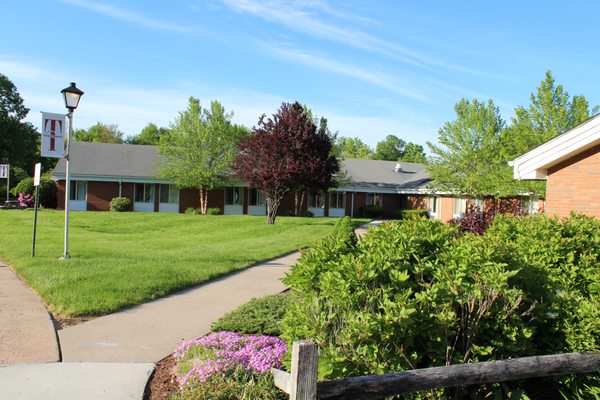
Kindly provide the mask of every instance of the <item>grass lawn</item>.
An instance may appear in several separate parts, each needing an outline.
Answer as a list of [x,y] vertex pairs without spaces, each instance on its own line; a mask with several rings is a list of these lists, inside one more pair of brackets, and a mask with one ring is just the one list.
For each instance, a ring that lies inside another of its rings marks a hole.
[[164,296],[169,293],[195,285],[231,271],[242,269],[256,262],[274,257],[307,246],[330,232],[335,222],[336,218],[312,218],[278,217],[275,225],[266,225],[266,217],[240,216],[198,216],[178,214],[146,213],[71,212],[69,260],[57,260],[63,250],[63,235],[64,213],[50,210],[39,211],[36,253],[35,259],[31,257],[31,244],[33,212],[29,210],[0,210],[0,258],[22,276],[46,303],[50,310],[61,316],[78,316],[107,314],[121,308]]

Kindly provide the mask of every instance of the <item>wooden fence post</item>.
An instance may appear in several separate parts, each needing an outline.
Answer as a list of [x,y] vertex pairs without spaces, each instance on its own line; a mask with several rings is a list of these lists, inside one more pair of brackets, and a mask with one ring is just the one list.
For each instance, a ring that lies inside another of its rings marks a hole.
[[292,349],[291,374],[290,389],[290,400],[316,400],[317,388],[318,351],[316,345],[310,340],[304,341],[294,341]]

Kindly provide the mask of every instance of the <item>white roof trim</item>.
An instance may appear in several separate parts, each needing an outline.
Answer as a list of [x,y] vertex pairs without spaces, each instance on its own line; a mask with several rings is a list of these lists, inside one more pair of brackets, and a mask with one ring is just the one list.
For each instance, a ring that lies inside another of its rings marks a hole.
[[586,121],[538,147],[512,161],[514,170],[514,178],[520,180],[536,179],[541,180],[547,179],[547,172],[549,168],[586,150],[600,144],[600,114],[597,114]]

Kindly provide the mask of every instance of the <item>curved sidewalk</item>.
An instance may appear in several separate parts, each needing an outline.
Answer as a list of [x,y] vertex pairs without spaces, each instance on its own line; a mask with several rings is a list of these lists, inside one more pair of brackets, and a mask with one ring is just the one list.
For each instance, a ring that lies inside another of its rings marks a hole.
[[[299,251],[261,263],[249,268],[174,294],[118,312],[98,318],[58,331],[62,353],[63,362],[129,362],[133,363],[156,362],[168,355],[182,340],[194,339],[210,332],[211,324],[224,314],[235,309],[253,298],[279,293],[287,288],[280,280],[301,255]],[[371,227],[383,222],[377,219],[356,229],[356,233],[361,236]]]
[[0,262],[0,365],[27,363],[50,363],[60,361],[57,339],[55,330],[49,314],[36,294],[24,283],[4,264]]
[[285,289],[281,279],[300,254],[296,252],[285,256],[275,259],[174,294],[118,312],[91,320],[59,331],[63,360],[69,362],[156,362],[168,355],[183,339],[194,339],[209,332],[211,324],[224,314],[247,302],[252,298],[279,293]]

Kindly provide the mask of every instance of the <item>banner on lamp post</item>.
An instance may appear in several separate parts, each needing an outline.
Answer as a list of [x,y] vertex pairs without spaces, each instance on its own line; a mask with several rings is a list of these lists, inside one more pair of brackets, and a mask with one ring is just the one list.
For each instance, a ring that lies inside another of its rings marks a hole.
[[47,157],[62,158],[64,155],[64,147],[66,126],[65,125],[65,115],[63,114],[48,113],[42,112],[42,129],[41,152],[41,157]]
[[9,177],[9,164],[0,164],[0,178],[5,178],[5,179]]

